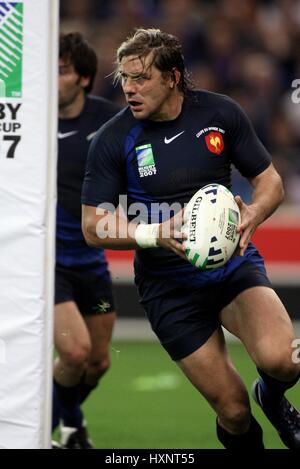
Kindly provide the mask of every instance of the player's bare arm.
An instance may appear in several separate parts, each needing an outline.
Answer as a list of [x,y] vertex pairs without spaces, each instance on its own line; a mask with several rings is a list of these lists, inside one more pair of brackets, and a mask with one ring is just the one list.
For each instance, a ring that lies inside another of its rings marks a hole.
[[[125,215],[119,207],[114,213],[104,209],[97,208],[93,206],[82,205],[82,229],[87,243],[93,247],[101,247],[107,249],[123,250],[136,249],[143,247],[162,247],[166,249],[172,250],[185,259],[184,248],[178,240],[184,236],[180,230],[182,223],[182,211],[178,213],[173,217],[160,224],[144,225],[140,225],[128,221]],[[144,233],[138,234],[137,230]],[[144,246],[143,241],[142,236],[144,239]],[[153,242],[151,243],[151,237]]]
[[249,180],[253,188],[253,192],[252,201],[250,205],[245,204],[240,196],[236,196],[235,198],[241,213],[241,223],[239,227],[239,230],[241,234],[240,245],[240,255],[244,255],[248,244],[257,227],[275,211],[282,201],[284,196],[284,191],[281,178],[272,164],[260,174]]
[[82,205],[82,230],[87,244],[92,247],[101,247],[107,249],[124,250],[137,249],[138,245],[135,239],[134,235],[137,225],[133,223],[129,223],[127,219],[119,208],[114,212],[109,212],[108,210],[102,209],[92,206]]

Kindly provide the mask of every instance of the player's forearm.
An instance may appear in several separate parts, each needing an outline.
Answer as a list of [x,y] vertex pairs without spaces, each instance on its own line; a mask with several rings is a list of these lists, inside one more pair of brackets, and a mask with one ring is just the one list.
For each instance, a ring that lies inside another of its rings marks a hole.
[[84,211],[83,212],[83,220],[82,227],[84,236],[86,241],[89,246],[107,249],[123,250],[136,249],[138,246],[134,235],[137,225],[133,223],[129,223],[126,219],[122,217],[117,213],[106,212],[106,214],[85,216]]
[[271,215],[278,207],[281,203],[284,197],[284,191],[282,181],[280,177],[276,171],[270,171],[270,173],[264,177],[258,178],[252,181],[253,191],[252,201],[251,203],[252,207],[256,209],[257,217],[257,224],[259,225]]
[[257,227],[273,213],[282,201],[284,193],[281,179],[280,177],[272,165],[270,165],[266,170],[251,180],[250,181],[254,190],[253,191],[252,201],[249,205],[244,203],[239,195],[235,198],[240,210],[241,216],[241,222],[239,226],[239,231],[241,235],[239,244],[240,250],[239,254],[243,256],[246,251],[249,242]]

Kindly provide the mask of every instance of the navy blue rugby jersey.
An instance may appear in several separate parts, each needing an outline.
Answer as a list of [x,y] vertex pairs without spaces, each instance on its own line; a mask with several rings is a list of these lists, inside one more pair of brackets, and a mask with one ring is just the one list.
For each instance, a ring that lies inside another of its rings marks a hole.
[[[120,194],[127,194],[129,207],[132,203],[143,202],[147,208],[145,221],[154,223],[165,219],[164,210],[159,211],[158,206],[164,202],[171,204],[178,202],[183,206],[198,189],[209,183],[219,183],[231,189],[231,168],[232,164],[247,178],[255,177],[270,165],[271,157],[257,137],[249,120],[239,105],[229,97],[205,91],[193,91],[185,98],[180,115],[173,121],[155,122],[149,120],[139,121],[134,118],[129,108],[124,109],[99,131],[90,148],[82,195],[82,204],[94,206],[107,201],[117,207]],[[200,285],[222,279],[247,258],[263,267],[263,261],[254,246],[250,244],[244,257],[234,257],[224,266],[211,271],[201,271],[172,252],[161,248],[137,250],[135,264],[137,273],[153,274],[168,279],[172,278],[188,285]],[[134,213],[128,218],[133,219]]]
[[87,96],[83,111],[78,117],[71,119],[59,119],[58,130],[58,152],[57,185],[58,197],[57,210],[56,255],[57,263],[67,267],[93,266],[98,270],[106,271],[106,263],[103,249],[89,248],[84,239],[81,228],[81,192],[89,146],[96,132],[100,127],[120,110],[118,106],[102,98]]

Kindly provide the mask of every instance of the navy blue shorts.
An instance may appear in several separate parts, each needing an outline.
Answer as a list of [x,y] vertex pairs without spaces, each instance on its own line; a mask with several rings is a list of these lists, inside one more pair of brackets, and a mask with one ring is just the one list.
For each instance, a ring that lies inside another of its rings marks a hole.
[[238,294],[247,289],[256,286],[264,286],[273,288],[263,268],[260,268],[252,262],[246,261],[230,274],[224,281],[199,288],[191,289],[185,286],[178,286],[166,292],[143,301],[143,293],[147,292],[153,283],[161,282],[158,279],[142,276],[137,279],[137,283],[141,301],[152,328],[162,344],[173,360],[179,360],[187,356],[196,350],[206,342],[215,330],[221,326],[219,318],[221,310],[233,300]]
[[55,271],[55,304],[59,304],[68,301],[73,301],[77,304],[78,308],[83,316],[90,315],[95,315],[109,313],[115,310],[110,276],[108,271],[102,275],[92,270],[85,268],[76,269],[64,267],[57,264]]

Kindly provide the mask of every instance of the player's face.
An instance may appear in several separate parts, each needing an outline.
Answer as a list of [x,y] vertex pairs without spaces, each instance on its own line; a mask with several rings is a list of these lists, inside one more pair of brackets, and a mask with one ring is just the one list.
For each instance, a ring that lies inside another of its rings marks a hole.
[[152,56],[150,53],[144,60],[136,56],[131,56],[125,57],[121,60],[120,69],[121,81],[124,94],[132,112],[135,118],[139,120],[148,119],[160,121],[169,119],[169,113],[171,97],[171,88],[170,86],[171,80],[163,77],[161,72],[152,63]]
[[79,96],[84,95],[84,89],[82,85],[82,77],[79,76],[75,70],[73,64],[62,59],[60,59],[59,62],[59,107],[61,108],[68,107],[77,102]]

